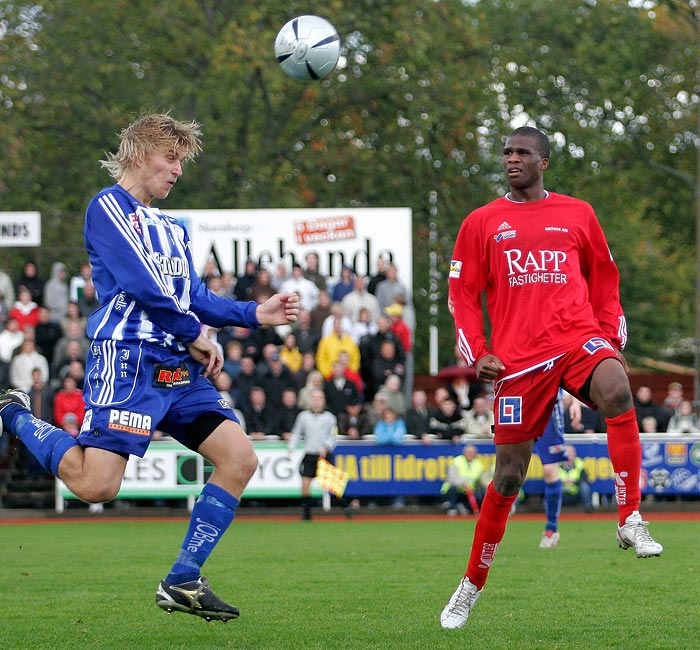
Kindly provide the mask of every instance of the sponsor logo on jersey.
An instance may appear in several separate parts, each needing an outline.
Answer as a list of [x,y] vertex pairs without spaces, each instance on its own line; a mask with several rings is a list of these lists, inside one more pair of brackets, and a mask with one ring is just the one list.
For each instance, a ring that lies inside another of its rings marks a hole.
[[459,278],[461,273],[462,266],[462,262],[458,260],[453,260],[450,262],[449,273],[449,278]]
[[508,239],[512,239],[516,237],[517,231],[515,230],[509,230],[509,231],[497,233],[494,237],[495,241],[500,242]]
[[566,251],[552,250],[525,251],[515,248],[503,251],[508,267],[508,281],[511,287],[532,284],[567,284],[567,275],[562,271],[567,259]]
[[561,232],[568,233],[569,229],[565,227],[555,226],[547,226],[544,228],[545,232]]
[[152,425],[152,420],[151,416],[126,410],[110,409],[108,427],[109,429],[116,430],[136,435],[150,436]]
[[511,229],[511,228],[510,224],[506,221],[505,221],[501,223],[497,229],[499,231]]
[[125,293],[121,292],[115,297],[114,304],[115,310],[120,311],[125,308],[128,304]]
[[135,231],[139,233],[140,234],[142,234],[139,217],[136,213],[130,213],[128,216],[130,220]]
[[158,226],[162,223],[160,210],[156,208],[150,208],[140,207],[139,210],[140,217],[142,222],[147,226]]
[[607,349],[614,350],[613,346],[605,339],[599,337],[595,337],[586,342],[582,347],[590,354],[592,355],[602,349]]
[[504,425],[518,425],[522,424],[522,396],[507,396],[499,398],[499,424]]
[[191,381],[189,370],[183,366],[172,366],[161,364],[156,364],[153,375],[153,386],[160,388],[165,388],[170,389],[176,387],[189,385]]
[[155,250],[152,254],[154,260],[158,265],[162,273],[167,276],[189,279],[189,266],[186,259],[175,257],[166,256],[156,251]]

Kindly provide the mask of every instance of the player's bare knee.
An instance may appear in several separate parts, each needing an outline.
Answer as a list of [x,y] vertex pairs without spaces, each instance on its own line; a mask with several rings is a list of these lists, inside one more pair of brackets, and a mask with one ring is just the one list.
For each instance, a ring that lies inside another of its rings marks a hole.
[[255,473],[258,467],[258,458],[251,445],[220,458],[211,458],[214,465],[217,478],[223,486],[245,486]]
[[493,477],[494,487],[498,493],[504,496],[511,496],[518,493],[523,483],[524,478],[520,472],[503,472],[500,474]]
[[629,388],[626,384],[620,384],[601,394],[598,405],[604,414],[608,417],[615,417],[624,413],[633,407],[633,400],[631,392]]
[[111,501],[117,496],[119,489],[119,485],[99,484],[92,482],[78,486],[70,487],[76,496],[88,503],[101,503]]
[[258,466],[258,458],[255,452],[251,447],[241,460],[240,463],[242,477],[247,481],[251,479],[257,470]]

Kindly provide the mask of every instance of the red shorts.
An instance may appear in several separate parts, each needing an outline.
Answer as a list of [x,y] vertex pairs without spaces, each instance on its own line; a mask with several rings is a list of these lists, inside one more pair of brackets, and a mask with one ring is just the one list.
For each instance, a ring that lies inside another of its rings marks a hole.
[[545,363],[496,381],[495,389],[494,416],[494,443],[499,444],[516,443],[531,439],[536,439],[542,435],[552,414],[560,386],[590,407],[596,408],[588,396],[581,395],[580,391],[599,363],[608,358],[614,358],[620,361],[619,354],[606,339],[596,336],[573,350]]

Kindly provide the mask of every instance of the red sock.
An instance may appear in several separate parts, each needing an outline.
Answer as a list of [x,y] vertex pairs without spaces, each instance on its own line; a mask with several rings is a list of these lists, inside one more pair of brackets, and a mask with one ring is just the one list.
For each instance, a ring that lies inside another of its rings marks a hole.
[[475,515],[479,514],[479,508],[478,503],[473,490],[466,486],[465,492],[468,502],[472,510],[472,513]]
[[491,481],[487,489],[476,525],[473,542],[465,575],[478,590],[482,589],[486,581],[489,569],[501,540],[504,534],[511,507],[517,496],[504,496],[496,491]]
[[620,525],[623,525],[628,515],[639,509],[641,494],[639,482],[640,478],[642,453],[638,426],[634,407],[621,415],[611,418],[606,418],[607,429],[608,451],[615,475],[615,489]]

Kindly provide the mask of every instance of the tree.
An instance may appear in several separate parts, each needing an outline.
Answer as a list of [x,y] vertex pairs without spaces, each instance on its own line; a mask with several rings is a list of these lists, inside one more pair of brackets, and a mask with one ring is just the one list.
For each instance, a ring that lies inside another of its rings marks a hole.
[[[180,119],[195,119],[204,125],[204,154],[188,170],[168,206],[190,208],[409,206],[414,215],[417,371],[427,371],[427,324],[439,326],[441,363],[452,355],[453,326],[446,308],[446,274],[454,238],[464,215],[504,190],[499,161],[502,141],[514,124],[530,121],[550,134],[554,153],[548,180],[551,189],[578,195],[595,205],[624,276],[623,299],[631,326],[631,355],[651,354],[688,328],[687,292],[692,270],[682,233],[689,227],[689,188],[663,171],[664,166],[693,173],[693,147],[687,136],[693,93],[688,52],[679,50],[670,17],[613,0],[534,0],[526,5],[499,0],[386,3],[375,0],[329,0],[322,9],[342,35],[341,65],[324,81],[304,84],[285,77],[275,63],[272,45],[277,31],[287,20],[308,10],[302,2],[218,2],[214,0],[177,0],[143,3],[132,0],[51,0],[40,5],[0,6],[0,70],[0,120],[0,196],[5,210],[39,209],[44,217],[45,244],[39,252],[44,269],[57,258],[76,268],[82,258],[82,216],[87,199],[110,180],[96,162],[116,146],[116,132],[137,114],[151,109],[170,110]],[[8,263],[17,265],[28,251],[16,251]]]

